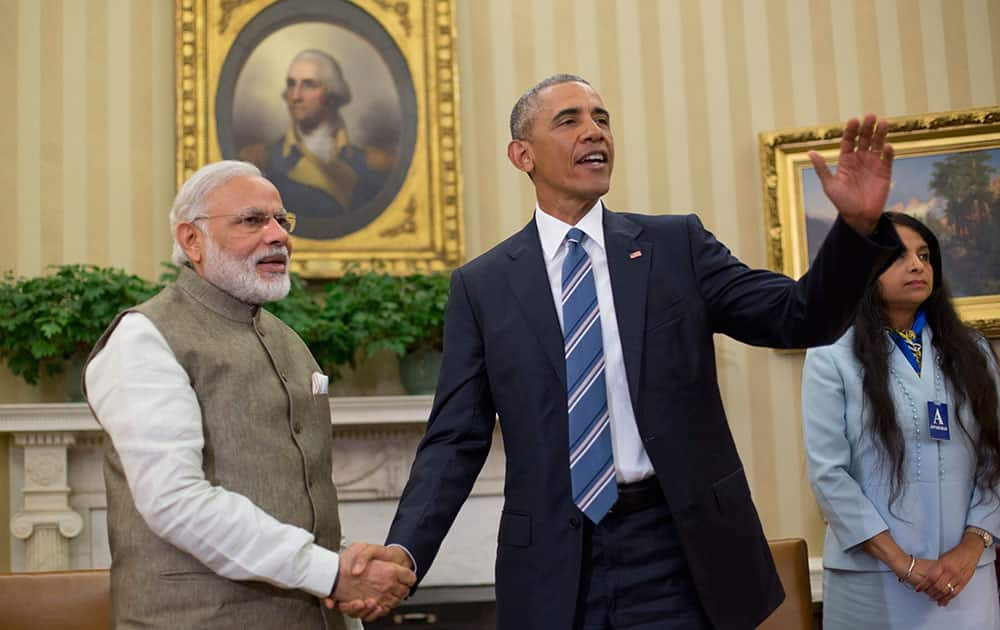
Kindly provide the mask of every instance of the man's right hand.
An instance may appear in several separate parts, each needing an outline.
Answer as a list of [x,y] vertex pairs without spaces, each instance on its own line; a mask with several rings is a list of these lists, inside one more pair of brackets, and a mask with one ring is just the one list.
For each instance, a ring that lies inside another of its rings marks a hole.
[[[386,614],[408,595],[410,588],[416,581],[416,576],[409,567],[409,557],[400,549],[362,543],[356,543],[341,552],[338,584],[325,604],[329,607],[336,605],[341,612],[370,621]],[[405,556],[405,560],[401,559],[398,554]]]

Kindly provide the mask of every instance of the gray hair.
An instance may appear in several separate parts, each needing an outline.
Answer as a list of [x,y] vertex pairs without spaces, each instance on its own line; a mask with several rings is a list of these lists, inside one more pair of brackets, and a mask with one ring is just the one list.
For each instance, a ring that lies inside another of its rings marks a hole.
[[572,82],[582,83],[590,87],[591,83],[576,75],[562,73],[550,76],[542,80],[519,97],[510,114],[510,132],[513,140],[529,140],[531,128],[538,109],[538,95],[544,90],[552,86]]
[[309,61],[317,65],[319,79],[333,98],[336,106],[342,107],[351,101],[352,95],[339,64],[330,54],[316,49],[307,49],[298,53],[293,59],[289,67],[299,61]]
[[261,171],[255,166],[247,162],[228,160],[206,164],[193,174],[181,187],[176,196],[170,212],[170,227],[174,238],[172,260],[176,265],[183,265],[190,262],[177,240],[176,228],[179,223],[192,221],[206,210],[205,205],[207,196],[230,180],[239,177],[262,177]]

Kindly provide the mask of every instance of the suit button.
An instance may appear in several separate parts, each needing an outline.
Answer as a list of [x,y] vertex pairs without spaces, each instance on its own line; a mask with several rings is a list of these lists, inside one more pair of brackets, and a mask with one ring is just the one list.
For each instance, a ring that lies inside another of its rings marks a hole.
[[299,434],[302,432],[302,427],[301,423],[297,422],[296,421],[293,425],[293,429],[294,433]]
[[575,529],[580,527],[581,523],[581,519],[577,516],[573,516],[569,519],[569,523],[571,527]]

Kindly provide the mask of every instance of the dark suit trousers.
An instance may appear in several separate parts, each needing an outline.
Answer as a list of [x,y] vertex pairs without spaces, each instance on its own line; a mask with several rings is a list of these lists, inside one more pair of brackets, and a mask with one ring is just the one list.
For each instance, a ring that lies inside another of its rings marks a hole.
[[574,624],[575,630],[710,630],[712,626],[706,617],[697,596],[673,519],[665,502],[628,515],[610,512],[597,526],[585,518],[584,548],[580,590]]

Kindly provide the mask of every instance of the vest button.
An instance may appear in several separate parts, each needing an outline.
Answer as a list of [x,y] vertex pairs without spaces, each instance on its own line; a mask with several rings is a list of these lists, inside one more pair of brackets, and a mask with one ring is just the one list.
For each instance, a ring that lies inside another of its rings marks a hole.
[[302,432],[302,427],[301,423],[297,422],[296,421],[293,425],[293,429],[294,433],[299,434]]
[[580,527],[581,521],[579,517],[574,515],[569,519],[569,523],[571,527],[575,529]]

